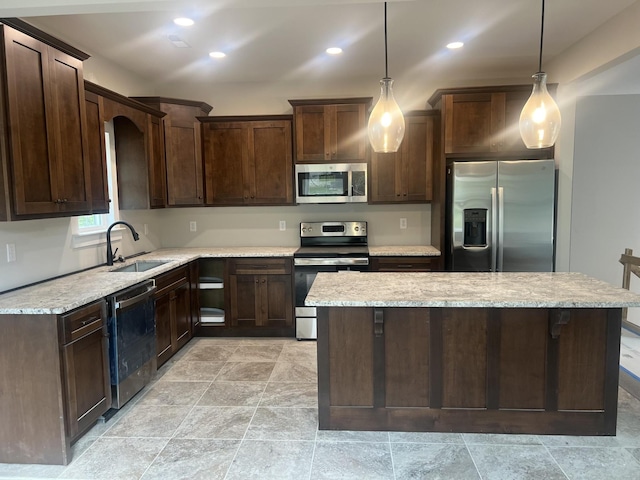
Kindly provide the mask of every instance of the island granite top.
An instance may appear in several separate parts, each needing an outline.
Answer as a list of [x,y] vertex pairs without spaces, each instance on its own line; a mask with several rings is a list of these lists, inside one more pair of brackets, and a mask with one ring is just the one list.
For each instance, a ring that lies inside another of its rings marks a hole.
[[525,273],[515,272],[493,273],[431,272],[407,272],[399,273],[346,271],[335,273],[322,272],[318,274],[305,300],[305,305],[323,307],[341,306],[350,307],[474,307],[497,308],[615,308],[640,306],[640,295],[628,291],[580,273]]

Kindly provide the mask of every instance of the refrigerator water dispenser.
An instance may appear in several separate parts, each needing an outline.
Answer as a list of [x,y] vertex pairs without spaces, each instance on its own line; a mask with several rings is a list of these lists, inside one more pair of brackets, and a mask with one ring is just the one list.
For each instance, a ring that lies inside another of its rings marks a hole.
[[464,209],[464,232],[463,247],[487,247],[487,209],[483,208],[476,208],[474,209]]

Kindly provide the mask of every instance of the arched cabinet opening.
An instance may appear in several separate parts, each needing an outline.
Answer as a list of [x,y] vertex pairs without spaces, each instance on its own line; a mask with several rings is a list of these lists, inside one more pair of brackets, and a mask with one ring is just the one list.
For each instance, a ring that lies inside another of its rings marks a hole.
[[164,152],[164,138],[161,124],[164,113],[141,103],[89,82],[85,81],[86,97],[93,100],[93,111],[95,118],[95,147],[92,157],[92,190],[101,193],[95,197],[104,199],[106,190],[106,159],[104,143],[104,122],[113,124],[118,203],[120,210],[163,208],[167,203],[166,180]]
[[133,209],[144,209],[149,208],[149,178],[145,150],[145,137],[144,132],[140,130],[132,120],[124,116],[117,116],[112,119],[115,137],[116,163],[119,208],[124,210]]

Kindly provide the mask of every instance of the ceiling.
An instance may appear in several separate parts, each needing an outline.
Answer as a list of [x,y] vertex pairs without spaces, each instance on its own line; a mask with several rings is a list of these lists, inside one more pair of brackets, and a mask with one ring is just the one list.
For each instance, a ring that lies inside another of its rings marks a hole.
[[[103,57],[151,82],[266,82],[315,80],[340,81],[366,77],[381,78],[384,72],[383,2],[368,0],[192,0],[1,0],[0,17],[18,16],[90,54]],[[397,0],[388,3],[389,75],[395,78],[429,79],[444,85],[469,83],[484,78],[520,79],[525,83],[537,69],[540,28],[540,2],[534,0]],[[545,63],[636,1],[632,0],[548,0],[546,6],[544,57]],[[177,16],[190,16],[197,22],[191,27],[176,27],[171,20]],[[169,35],[178,35],[191,48],[176,48],[168,39]],[[323,52],[328,46],[341,46],[345,52],[332,58]],[[465,41],[464,49],[448,51],[444,45],[455,40]],[[223,50],[228,56],[220,61],[209,58],[208,51]]]

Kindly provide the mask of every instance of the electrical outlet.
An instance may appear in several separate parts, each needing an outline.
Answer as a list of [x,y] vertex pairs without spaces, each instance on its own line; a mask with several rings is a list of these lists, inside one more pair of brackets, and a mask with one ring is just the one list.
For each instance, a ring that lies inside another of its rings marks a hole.
[[12,244],[6,244],[7,258],[7,262],[15,262],[16,260],[16,248],[15,244],[11,243]]
[[189,228],[190,228],[190,232],[196,232],[197,230],[197,225],[196,221],[190,221]]
[[280,220],[279,223],[279,230],[281,231],[285,231],[286,229],[286,221],[284,220]]
[[143,224],[143,231],[144,235],[148,235],[148,224],[144,223],[146,224]]
[[406,229],[407,227],[407,219],[405,218],[400,218],[400,229]]

